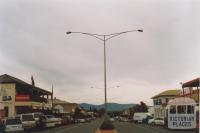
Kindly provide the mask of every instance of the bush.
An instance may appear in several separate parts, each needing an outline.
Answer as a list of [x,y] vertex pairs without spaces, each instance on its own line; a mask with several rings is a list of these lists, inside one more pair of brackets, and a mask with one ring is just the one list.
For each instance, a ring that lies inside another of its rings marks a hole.
[[115,129],[115,128],[111,121],[107,120],[105,121],[104,121],[100,127],[100,130],[111,130]]

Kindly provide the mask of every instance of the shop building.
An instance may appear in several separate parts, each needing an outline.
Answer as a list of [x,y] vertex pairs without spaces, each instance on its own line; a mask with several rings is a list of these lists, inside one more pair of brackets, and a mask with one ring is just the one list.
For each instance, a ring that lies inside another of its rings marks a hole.
[[67,113],[71,114],[74,113],[76,108],[79,107],[78,104],[74,103],[67,102],[56,98],[54,98],[53,103],[54,112],[57,113]]
[[199,107],[199,92],[200,82],[200,78],[197,78],[186,82],[182,84],[182,90],[180,94],[180,96],[184,97],[188,97],[194,100],[195,100],[195,101]]
[[173,99],[178,95],[180,94],[180,90],[167,90],[158,94],[153,97],[152,97],[154,105],[154,118],[165,118],[166,116],[166,108],[169,101]]
[[192,129],[196,128],[196,121],[198,116],[196,112],[198,111],[194,108],[196,108],[196,104],[198,104],[192,98],[186,97],[177,97],[174,99],[169,101],[167,108],[167,124],[168,128],[173,129],[180,129],[184,130],[188,129]]
[[52,108],[52,103],[47,99],[51,99],[52,95],[52,93],[41,88],[35,86],[34,80],[32,76],[31,80],[32,78],[32,84],[29,84],[19,79],[9,75],[5,74],[4,75],[0,75],[0,108],[1,114],[4,114],[6,118],[7,117],[12,117],[17,115],[18,114],[36,112],[50,112]]

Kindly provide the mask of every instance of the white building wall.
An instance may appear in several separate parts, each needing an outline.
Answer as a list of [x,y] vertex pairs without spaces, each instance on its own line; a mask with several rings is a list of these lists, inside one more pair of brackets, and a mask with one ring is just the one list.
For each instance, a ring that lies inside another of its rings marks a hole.
[[[169,100],[173,99],[173,97],[159,97],[152,100],[158,100],[158,101],[157,105],[154,101],[154,109],[155,115],[154,113],[154,118],[165,118],[166,116],[166,106]],[[165,104],[164,106],[162,105]]]
[[[1,106],[0,108],[8,107],[8,116],[11,117],[15,116],[15,94],[16,96],[15,84],[11,83],[13,84],[9,83],[8,84],[2,83],[4,84],[0,84],[0,106]],[[5,101],[3,101],[3,97],[6,96],[10,96],[11,98],[11,100]]]

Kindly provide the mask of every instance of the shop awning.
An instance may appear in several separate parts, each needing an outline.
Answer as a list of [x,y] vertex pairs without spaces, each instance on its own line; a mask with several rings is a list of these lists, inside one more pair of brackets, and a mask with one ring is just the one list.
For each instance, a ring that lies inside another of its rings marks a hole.
[[200,78],[195,78],[197,79],[194,79],[190,81],[183,83],[182,88],[189,87],[200,87]]
[[174,99],[173,99],[168,102],[168,105],[193,105],[197,103],[192,99],[188,97],[178,97]]

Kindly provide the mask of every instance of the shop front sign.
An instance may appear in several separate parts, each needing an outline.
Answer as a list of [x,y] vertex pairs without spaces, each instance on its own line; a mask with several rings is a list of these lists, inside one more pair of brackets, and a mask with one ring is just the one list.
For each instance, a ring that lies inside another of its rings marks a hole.
[[168,119],[168,127],[171,129],[192,129],[196,127],[196,118],[195,114],[169,114]]

